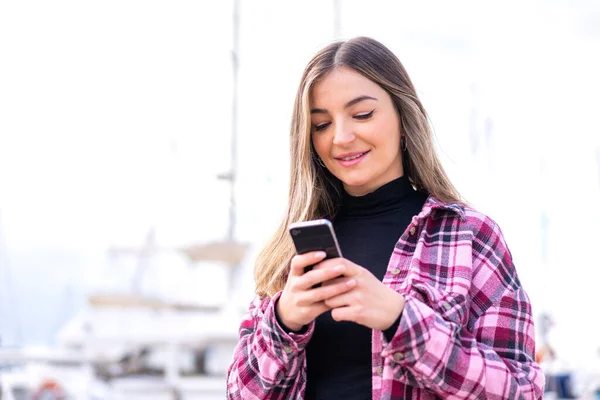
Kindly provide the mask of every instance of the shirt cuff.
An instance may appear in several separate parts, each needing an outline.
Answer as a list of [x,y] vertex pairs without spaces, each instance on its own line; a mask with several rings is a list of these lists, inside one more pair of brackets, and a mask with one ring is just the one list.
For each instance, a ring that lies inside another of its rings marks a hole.
[[[435,322],[435,312],[430,307],[409,295],[405,296],[406,302],[399,323],[398,327],[395,333],[384,347],[382,353],[382,357],[390,357],[398,363],[403,364],[415,363],[423,356],[426,350],[426,346],[431,337],[431,330],[432,326]],[[384,333],[385,339],[389,338]]]
[[397,319],[389,328],[384,331],[383,332],[384,335],[388,342],[391,342],[398,329],[402,315],[402,311]]
[[279,324],[276,314],[276,304],[280,297],[282,292],[280,291],[272,297],[270,304],[267,307],[263,319],[263,334],[266,334],[275,346],[283,349],[286,354],[290,355],[302,351],[308,343],[314,331],[315,322],[314,321],[305,327],[306,329],[300,332],[295,332],[287,330]]

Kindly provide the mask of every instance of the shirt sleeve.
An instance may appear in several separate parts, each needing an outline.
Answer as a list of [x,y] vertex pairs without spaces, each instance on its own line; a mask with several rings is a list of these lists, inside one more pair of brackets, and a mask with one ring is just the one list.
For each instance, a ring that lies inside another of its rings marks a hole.
[[242,321],[239,332],[240,339],[235,349],[232,361],[228,369],[227,382],[227,399],[233,400],[282,399],[301,399],[303,395],[302,391],[305,385],[305,348],[314,330],[314,321],[302,334],[288,333],[278,324],[275,312],[275,305],[281,294],[281,291],[271,298],[261,298],[256,296],[250,305],[249,310]]
[[[474,246],[473,270],[488,269],[492,277],[485,280],[475,291],[476,295],[470,301],[483,306],[477,316],[465,323],[460,308],[466,307],[463,296],[436,298],[435,292],[418,285],[406,294],[406,302],[397,331],[389,342],[384,335],[384,346],[382,354],[392,365],[396,375],[405,371],[411,374],[419,385],[446,399],[542,399],[545,380],[540,368],[535,362],[535,335],[529,298],[518,281],[510,255],[499,230],[495,224],[488,222],[482,229]],[[428,292],[420,296],[419,291]],[[472,313],[476,306],[469,308]],[[478,286],[476,278],[473,286]]]

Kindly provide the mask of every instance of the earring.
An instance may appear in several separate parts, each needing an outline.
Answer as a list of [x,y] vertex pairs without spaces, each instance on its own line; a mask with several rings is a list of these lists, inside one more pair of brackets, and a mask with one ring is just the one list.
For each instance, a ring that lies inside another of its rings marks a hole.
[[401,145],[402,151],[407,151],[407,146],[406,137],[403,135],[401,139]]

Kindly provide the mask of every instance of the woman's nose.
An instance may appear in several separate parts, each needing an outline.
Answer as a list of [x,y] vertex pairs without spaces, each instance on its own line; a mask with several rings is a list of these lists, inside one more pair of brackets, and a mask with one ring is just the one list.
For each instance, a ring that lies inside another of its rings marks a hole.
[[355,136],[351,128],[348,124],[338,123],[335,126],[335,131],[334,136],[333,143],[337,145],[341,145],[348,144],[355,140]]

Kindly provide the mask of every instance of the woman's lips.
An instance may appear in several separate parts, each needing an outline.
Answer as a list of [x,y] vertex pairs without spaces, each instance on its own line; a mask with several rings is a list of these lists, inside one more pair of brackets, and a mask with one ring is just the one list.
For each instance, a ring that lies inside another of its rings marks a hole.
[[356,165],[360,163],[366,156],[370,151],[365,151],[367,152],[361,152],[347,153],[340,156],[341,157],[336,157],[336,160],[344,167],[351,167]]

